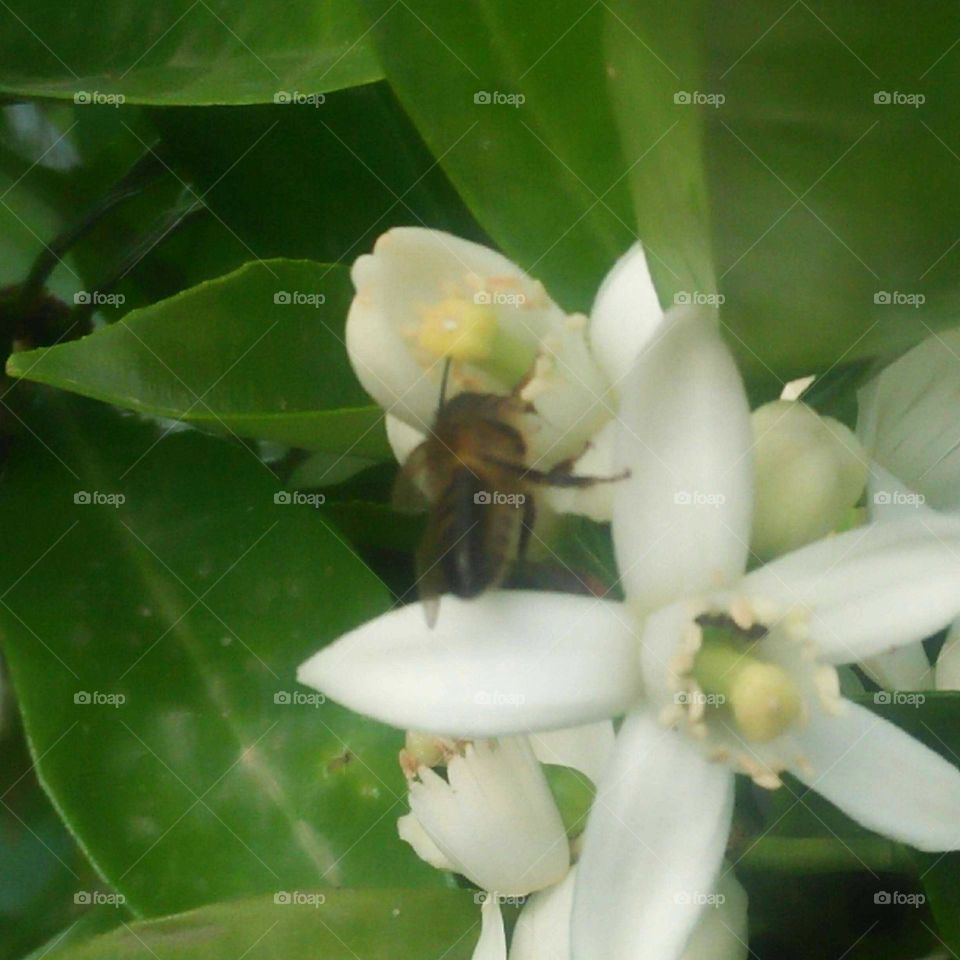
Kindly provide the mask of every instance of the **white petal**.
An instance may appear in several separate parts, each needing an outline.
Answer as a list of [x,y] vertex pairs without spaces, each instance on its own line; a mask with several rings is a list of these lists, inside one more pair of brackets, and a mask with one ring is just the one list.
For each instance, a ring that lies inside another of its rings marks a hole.
[[[432,422],[438,406],[443,360],[418,357],[415,349],[416,335],[426,309],[452,297],[472,301],[478,295],[485,295],[497,313],[498,320],[518,342],[533,350],[547,332],[563,320],[563,312],[544,295],[542,287],[506,258],[493,250],[440,231],[411,226],[391,229],[378,239],[373,254],[359,257],[351,272],[356,294],[349,310],[346,327],[346,343],[350,361],[363,387],[382,406],[413,426],[424,431]],[[470,370],[476,389],[506,392],[514,385],[501,383],[477,370]],[[493,294],[513,291],[516,298],[493,303]],[[450,394],[457,392],[457,377],[450,382]]]
[[616,749],[602,781],[588,821],[576,887],[572,933],[575,956],[580,960],[633,960],[639,955],[671,960],[680,956],[698,918],[704,897],[712,893],[728,836],[733,803],[734,776],[725,765],[706,762],[698,748],[676,732],[662,728],[648,713],[630,715],[618,735]]
[[960,690],[960,621],[955,620],[950,629],[944,644],[938,656],[935,669],[935,687],[939,690]]
[[607,378],[592,356],[587,342],[586,317],[575,315],[567,318],[543,338],[532,376],[520,391],[521,398],[534,406],[536,415],[527,419],[524,426],[528,464],[538,469],[548,469],[560,462],[581,456],[592,438],[616,412],[616,399],[610,391]]
[[[583,515],[599,522],[609,522],[612,517],[614,492],[620,481],[612,481],[581,488],[548,486],[544,488],[538,503],[544,503],[556,512],[573,513]],[[612,420],[591,437],[587,450],[576,461],[571,471],[574,475],[601,478],[611,478],[617,474],[615,454],[617,431],[616,421]]]
[[744,571],[748,551],[752,483],[751,430],[747,400],[734,361],[709,316],[687,307],[670,311],[657,337],[644,349],[624,386],[619,444],[621,464],[632,472],[629,479],[615,485],[613,530],[618,562],[629,599],[650,610],[689,594],[724,585]]
[[[570,945],[570,925],[577,868],[573,867],[559,884],[532,895],[523,909],[514,929],[509,954],[510,960],[571,960]],[[708,897],[684,951],[682,960],[744,960],[748,954],[747,895],[729,867],[718,881],[715,895]]]
[[703,610],[697,603],[687,600],[682,600],[654,612],[645,620],[640,647],[641,666],[647,703],[651,709],[658,712],[676,703],[675,696],[677,688],[675,676],[677,667],[674,659],[688,649],[688,639],[694,618]]
[[960,521],[930,514],[910,520],[871,524],[812,544],[751,572],[742,583],[749,596],[807,608],[811,614],[809,629],[825,657],[835,663],[854,662],[921,639],[940,629],[960,612]]
[[426,439],[427,433],[410,426],[398,417],[388,413],[385,418],[385,422],[387,438],[398,464],[404,464],[411,453],[417,447]]
[[744,960],[749,952],[748,939],[747,894],[734,875],[731,868],[727,867],[716,885],[716,898],[705,905],[681,960]]
[[570,960],[570,924],[576,875],[576,868],[572,868],[561,882],[531,896],[521,912],[513,932],[509,956],[510,960]]
[[859,665],[875,683],[888,690],[903,691],[931,689],[934,685],[933,673],[922,643],[912,643],[887,652],[862,660]]
[[857,431],[874,460],[912,489],[924,494],[935,509],[960,509],[960,448],[957,425],[960,420],[960,329],[938,333],[919,344],[884,370],[859,393]]
[[792,380],[786,383],[781,391],[780,399],[787,400],[799,400],[807,389],[812,385],[816,378],[816,374],[803,377]]
[[483,737],[584,724],[623,713],[639,694],[639,677],[632,616],[621,604],[579,596],[519,591],[499,591],[468,602],[448,595],[442,599],[436,628],[428,629],[420,603],[396,609],[364,624],[316,654],[299,668],[298,680],[354,710],[403,729],[437,731],[456,736]]
[[535,754],[541,763],[566,766],[579,771],[589,778],[594,784],[598,783],[614,745],[615,737],[612,721],[605,720],[592,724],[531,734],[529,739]]
[[650,273],[642,246],[637,242],[619,259],[605,279],[598,293],[591,312],[590,337],[593,353],[615,389],[628,374],[642,347],[652,336],[663,319],[663,313]]
[[929,516],[935,513],[927,504],[925,496],[913,490],[889,472],[875,463],[871,463],[868,480],[866,502],[868,513],[871,519],[878,522],[885,522],[915,518],[921,515]]
[[472,955],[472,960],[507,960],[506,939],[501,910],[499,902],[495,896],[487,895],[481,908],[481,933]]
[[424,829],[415,814],[411,813],[398,818],[397,826],[400,838],[411,845],[418,856],[423,860],[437,869],[453,871],[457,869],[456,865],[440,850]]
[[814,711],[807,727],[797,736],[813,771],[792,770],[795,776],[819,792],[862,826],[925,851],[960,849],[960,771],[899,728],[850,701],[841,701],[842,712],[836,716]]
[[427,834],[454,868],[480,888],[518,897],[560,881],[569,867],[569,848],[564,826],[541,767],[525,738],[504,738],[500,740],[483,740],[467,745],[464,754],[449,760],[446,781],[429,768],[422,768],[410,785],[411,810]]

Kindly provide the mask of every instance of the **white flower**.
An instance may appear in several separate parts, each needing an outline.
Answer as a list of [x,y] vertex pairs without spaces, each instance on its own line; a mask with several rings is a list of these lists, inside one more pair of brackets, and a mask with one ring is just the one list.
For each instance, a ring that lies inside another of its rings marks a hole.
[[[519,898],[543,889],[548,904],[570,873],[570,847],[561,817],[529,738],[520,737],[464,742],[433,738],[434,749],[428,736],[407,734],[408,749],[401,754],[401,761],[408,769],[411,813],[398,820],[399,835],[410,843],[421,858],[436,867],[461,873],[484,891],[481,912],[481,933],[472,960],[507,960],[506,937],[499,903],[503,897]],[[549,749],[552,761],[575,766],[586,747],[602,754],[612,744],[612,725],[608,722],[579,730],[554,732],[543,746]],[[442,763],[446,766],[446,781],[428,767]],[[421,756],[423,763],[416,763],[413,756]]]
[[[422,859],[436,867],[459,872],[482,888],[481,933],[472,960],[506,960],[508,953],[500,903],[518,897],[524,900],[511,940],[509,960],[570,960],[570,925],[576,868],[569,865],[570,850],[560,817],[534,753],[545,753],[543,761],[571,767],[582,773],[603,768],[613,741],[612,723],[606,721],[577,728],[524,737],[468,742],[408,734],[408,748],[400,756],[410,778],[411,813],[399,819],[398,830]],[[712,897],[704,903],[684,960],[742,960],[746,955],[746,894],[729,871]],[[448,778],[445,782],[427,764],[446,765]]]
[[[807,546],[745,574],[751,521],[752,439],[746,396],[734,363],[714,327],[690,310],[672,313],[661,334],[644,348],[624,387],[619,440],[621,462],[632,474],[617,488],[613,516],[614,543],[627,603],[539,593],[494,593],[469,602],[452,598],[437,628],[430,632],[415,607],[392,611],[351,632],[301,666],[299,680],[356,710],[405,728],[444,729],[463,736],[495,736],[566,727],[625,714],[590,815],[578,868],[572,930],[574,954],[583,960],[619,960],[644,953],[667,960],[681,956],[700,911],[699,897],[714,890],[728,837],[736,772],[772,788],[786,769],[866,827],[924,850],[960,849],[960,771],[896,727],[839,695],[835,666],[918,641],[950,621],[960,610],[960,523],[942,518],[869,525]],[[503,691],[504,698],[478,697],[483,691]]]
[[569,869],[570,853],[564,826],[544,774],[525,737],[471,741],[448,759],[445,779],[429,767],[420,765],[409,785],[411,813],[399,821],[399,832],[427,862],[462,874],[482,889],[509,896],[522,896],[560,881]]
[[[866,507],[872,519],[883,521],[905,517],[931,517],[938,513],[960,515],[960,346],[960,328],[933,335],[903,355],[874,378],[859,392],[857,433],[872,460]],[[861,664],[875,681],[891,689],[960,689],[960,621],[954,623],[933,669],[920,643],[872,658]]]
[[[583,315],[567,315],[549,297],[541,285],[500,254],[482,246],[439,231],[404,226],[381,235],[372,254],[359,257],[351,271],[356,292],[345,328],[348,354],[360,382],[387,413],[387,435],[400,463],[422,441],[436,414],[445,359],[452,358],[447,397],[464,390],[508,394],[521,384],[520,395],[534,410],[523,422],[530,466],[547,470],[561,462],[589,457],[588,467],[609,476],[612,451],[612,432],[603,430],[616,409],[618,383],[662,316],[642,250],[637,244],[614,267],[598,294],[590,322]],[[609,520],[610,487],[602,484],[593,489],[555,491],[554,510],[573,510]]]

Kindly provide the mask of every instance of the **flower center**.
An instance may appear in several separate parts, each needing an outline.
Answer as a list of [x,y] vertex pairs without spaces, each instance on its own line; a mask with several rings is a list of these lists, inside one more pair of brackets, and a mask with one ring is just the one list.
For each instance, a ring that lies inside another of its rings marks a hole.
[[767,635],[767,628],[757,625],[745,630],[731,619],[706,614],[696,618],[703,631],[703,642],[694,659],[692,675],[710,702],[729,710],[738,729],[749,742],[766,743],[785,733],[802,715],[802,702],[799,689],[783,667],[763,660],[755,651],[757,642]]
[[672,703],[664,698],[660,714],[661,722],[685,730],[700,746],[709,760],[727,763],[736,771],[750,776],[757,785],[772,789],[781,785],[780,774],[784,769],[812,769],[804,751],[803,731],[812,710],[838,713],[841,703],[837,669],[819,659],[808,629],[809,612],[802,608],[784,608],[761,598],[729,594],[719,595],[688,622],[667,666],[667,687]]
[[535,358],[535,352],[505,331],[499,321],[496,307],[488,303],[480,303],[460,297],[449,297],[422,310],[422,321],[417,332],[417,342],[422,349],[435,356],[473,364],[481,367],[510,386],[518,382],[529,370]]

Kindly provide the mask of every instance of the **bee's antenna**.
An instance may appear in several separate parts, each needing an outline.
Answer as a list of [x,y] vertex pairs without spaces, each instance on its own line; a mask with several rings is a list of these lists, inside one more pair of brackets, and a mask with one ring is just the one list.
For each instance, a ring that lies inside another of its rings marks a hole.
[[452,361],[452,357],[448,356],[445,362],[442,376],[439,403],[439,408],[443,408],[446,398],[446,393],[450,369]]

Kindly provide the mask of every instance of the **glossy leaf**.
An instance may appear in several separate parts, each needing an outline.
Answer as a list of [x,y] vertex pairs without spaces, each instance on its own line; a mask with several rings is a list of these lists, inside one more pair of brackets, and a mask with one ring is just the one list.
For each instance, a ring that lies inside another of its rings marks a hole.
[[6,93],[74,99],[91,109],[121,102],[160,104],[270,103],[278,93],[311,95],[375,80],[381,75],[374,56],[364,37],[366,27],[352,0],[294,0],[279,8],[246,4],[233,0],[162,0],[150,4],[149,10],[116,1],[79,0],[68,7],[46,0],[40,3],[11,0],[0,12],[0,89]]
[[181,915],[135,924],[67,950],[50,954],[51,960],[218,960],[283,958],[306,956],[332,960],[394,960],[401,944],[404,960],[433,960],[441,956],[450,960],[464,960],[469,957],[479,932],[479,909],[468,892],[432,892],[386,889],[380,890],[280,891],[274,899],[219,904]]
[[395,225],[426,225],[483,241],[483,236],[387,85],[382,83],[331,93],[322,105],[278,109],[272,106],[229,107],[210,110],[170,109],[149,111],[162,138],[162,152],[181,178],[194,184],[211,212],[223,240],[239,241],[247,247],[246,259],[279,257],[306,258],[327,262],[351,263],[361,253],[369,252],[380,233]]
[[960,306],[956,226],[960,213],[960,193],[948,187],[957,177],[960,100],[944,94],[960,80],[960,61],[948,44],[960,29],[960,10],[942,5],[918,18],[914,6],[900,2],[877,8],[831,0],[773,11],[761,0],[750,0],[719,13],[699,0],[665,6],[616,0],[608,6],[607,45],[611,93],[628,155],[649,146],[649,157],[630,172],[641,238],[661,254],[654,266],[663,299],[721,296],[721,317],[752,379],[766,381],[768,396],[785,380],[904,346],[926,335],[932,326],[955,321]]
[[426,141],[476,217],[503,250],[544,283],[555,298],[569,309],[587,309],[605,272],[633,240],[635,231],[625,175],[629,164],[622,155],[607,96],[602,45],[604,4],[586,5],[576,0],[526,4],[521,8],[507,0],[483,0],[468,5],[422,0],[396,5],[387,0],[364,0],[379,54],[389,80]]
[[303,261],[264,261],[249,264],[224,277],[200,285],[167,300],[132,312],[120,321],[81,340],[14,355],[8,363],[8,373],[152,415],[180,419],[213,431],[274,441],[288,445],[373,458],[388,455],[381,411],[369,404],[349,366],[343,341],[343,325],[352,290],[344,268]]
[[96,867],[138,913],[157,915],[231,897],[320,885],[443,884],[442,875],[423,864],[396,835],[396,818],[406,810],[405,782],[396,760],[403,736],[296,688],[295,667],[317,648],[388,605],[386,590],[323,519],[322,509],[289,501],[266,466],[244,447],[184,430],[162,438],[159,429],[100,405],[55,393],[34,416],[6,466],[0,493],[0,628],[40,780]]
[[18,960],[41,940],[76,919],[82,908],[74,903],[77,894],[95,885],[91,869],[38,783],[33,771],[21,727],[13,720],[7,678],[0,673],[0,730],[0,864],[0,928],[5,932],[0,944],[0,959]]

